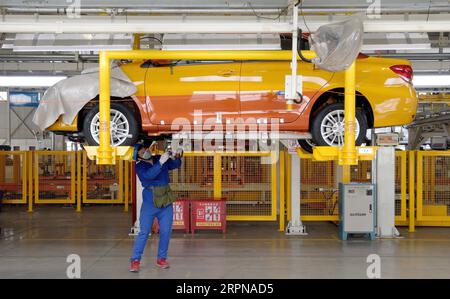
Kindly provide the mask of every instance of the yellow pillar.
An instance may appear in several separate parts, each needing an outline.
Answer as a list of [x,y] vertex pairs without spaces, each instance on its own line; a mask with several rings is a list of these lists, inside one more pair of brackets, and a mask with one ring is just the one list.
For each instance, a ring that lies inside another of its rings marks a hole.
[[287,221],[291,221],[291,168],[292,170],[291,163],[291,154],[287,153],[286,166],[286,196],[287,200],[286,203],[287,217]]
[[214,153],[214,188],[213,195],[215,199],[220,199],[222,196],[221,184],[222,182],[222,162],[221,155],[218,153]]
[[100,126],[99,139],[98,160],[98,164],[113,164],[113,152],[110,141],[110,60],[106,51],[100,51],[99,58],[100,77],[99,80],[100,89],[99,94],[100,95],[99,100]]
[[[285,158],[286,150],[285,152],[284,150],[279,152],[279,157],[280,161],[279,166],[280,182],[279,180],[280,191],[279,204],[279,220],[280,218],[279,227],[279,231],[283,232],[285,229]],[[271,191],[274,192],[274,190]]]
[[357,165],[357,155],[355,145],[356,114],[355,85],[355,62],[353,62],[349,68],[345,72],[345,99],[344,108],[345,112],[344,123],[345,130],[344,143],[342,150],[341,160],[343,165]]
[[140,39],[142,35],[142,34],[135,33],[134,35],[133,33],[133,39],[134,37],[133,44],[133,50],[140,50]]
[[82,151],[77,151],[76,154],[77,160],[76,158],[77,164],[77,172],[76,170],[77,176],[77,205],[76,212],[81,212],[81,179],[82,175],[81,171],[82,157]]
[[409,155],[409,232],[414,232],[415,230],[415,152],[410,150]]
[[401,215],[403,220],[406,220],[406,202],[407,182],[407,152],[400,152],[401,162],[401,179],[400,177],[401,185]]
[[[28,156],[26,158],[28,170],[27,174],[28,176],[28,212],[32,212],[33,210],[33,162],[32,164],[33,156],[33,152],[29,151],[26,155]],[[37,158],[35,162],[36,164],[38,163]],[[35,192],[39,192],[36,189]]]
[[127,161],[124,161],[125,165],[125,173],[124,178],[125,183],[124,186],[125,190],[124,195],[124,212],[128,212],[129,206],[128,208],[129,202],[129,183],[130,179],[129,164],[131,162]]
[[20,154],[15,153],[13,156],[13,179],[14,183],[19,184],[20,184],[20,162],[21,158]]
[[342,182],[345,183],[350,183],[351,181],[351,169],[350,165],[343,165],[342,168]]

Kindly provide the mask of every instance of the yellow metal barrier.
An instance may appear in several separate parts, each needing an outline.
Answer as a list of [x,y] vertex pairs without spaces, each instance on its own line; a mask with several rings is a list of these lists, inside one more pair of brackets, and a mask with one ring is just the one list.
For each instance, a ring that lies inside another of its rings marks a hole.
[[[37,151],[35,152],[0,152],[0,185],[4,191],[13,188],[17,197],[11,197],[11,193],[6,192],[5,203],[27,203],[28,196],[28,210],[32,211],[33,205],[32,198],[36,204],[76,204],[77,212],[81,211],[82,204],[124,204],[124,210],[128,211],[130,187],[131,162],[119,160],[115,165],[96,165],[87,159],[85,152],[61,152]],[[261,159],[265,157],[277,158],[270,152],[186,152],[181,168],[171,172],[171,184],[178,197],[193,199],[216,198],[228,198],[228,220],[264,220],[273,221],[277,219],[277,164],[262,164]],[[450,222],[449,207],[448,173],[444,171],[449,168],[450,152],[418,152],[417,165],[418,208],[417,225],[446,225]],[[302,221],[338,221],[337,161],[314,161],[312,155],[303,154],[301,164],[301,199]],[[414,213],[414,174],[414,161],[407,152],[396,152],[396,225],[407,225],[407,208]],[[286,152],[280,151],[280,200],[279,204],[280,230],[284,230],[285,210],[290,221],[290,155]],[[371,162],[359,160],[357,166],[344,166],[351,181],[367,182],[371,180]],[[410,230],[414,229],[415,221],[414,216],[410,223]],[[409,172],[410,179],[408,182],[408,158],[411,165]]]
[[75,204],[76,184],[76,152],[56,151],[34,151],[34,202],[37,204]]
[[415,180],[416,167],[415,160],[415,152],[410,150],[408,160],[409,158],[409,176],[408,180],[409,188],[409,211],[408,215],[409,219],[408,226],[409,224],[409,232],[414,232],[415,230],[416,209],[415,206],[415,185],[416,187]]
[[28,187],[27,191],[28,195],[28,209],[27,211],[31,213],[33,210],[33,163],[34,157],[33,153],[30,151],[26,153],[27,159],[28,180]]
[[195,199],[199,199],[214,198],[214,186],[215,182],[214,177],[214,154],[209,152],[209,154],[201,152],[197,153],[193,152],[186,152],[184,155],[183,162],[181,168],[171,171],[170,176],[171,188],[177,194],[178,198]]
[[83,152],[82,157],[83,166],[82,173],[82,203],[87,204],[120,204],[124,203],[124,196],[123,196],[125,187],[125,183],[124,176],[126,175],[124,169],[124,161],[120,160],[114,165],[104,165],[96,164],[95,161],[89,160],[87,158],[86,152]]
[[407,220],[407,185],[408,181],[407,177],[407,173],[408,153],[405,151],[398,151],[394,154],[396,155],[395,162],[396,163],[395,168],[395,217],[396,225],[404,224]]
[[338,200],[338,195],[336,181],[336,170],[337,162],[333,161],[316,161],[310,158],[306,159],[302,159],[300,165],[300,192],[301,214],[301,219],[304,221],[339,221]]
[[285,194],[286,194],[285,173],[285,163],[287,152],[285,151],[280,151],[279,164],[279,175],[280,173],[279,182],[279,196],[280,194],[279,201],[279,231],[284,231],[285,229],[285,203],[286,199]]
[[[276,156],[270,152],[258,152],[254,153],[248,152],[242,153],[222,153],[222,197],[227,198],[227,220],[261,221],[277,221],[277,171]],[[269,158],[273,163],[263,163],[264,158]]]
[[[303,221],[339,221],[338,198],[338,179],[336,171],[338,167],[342,167],[342,181],[355,182],[371,182],[372,178],[372,161],[364,160],[359,160],[357,165],[347,166],[338,166],[337,161],[316,161],[308,155],[303,155],[301,159],[300,191],[301,209],[301,217]],[[396,225],[405,225],[407,220],[407,152],[396,152],[395,183],[396,192],[395,205]],[[287,197],[287,204],[290,202],[290,193]],[[288,213],[290,213],[290,207],[287,205]]]
[[171,187],[179,198],[195,199],[218,198],[227,198],[227,220],[234,221],[242,220],[251,221],[266,220],[277,221],[276,163],[268,164],[262,164],[261,159],[268,156],[273,162],[276,156],[270,152],[217,152],[213,153],[203,152],[186,152],[183,159],[182,168],[170,172]]
[[432,226],[450,226],[450,151],[418,151],[417,156],[417,214],[416,212],[417,225]]
[[3,193],[3,198],[2,203],[7,204],[27,204],[27,184],[28,180],[27,157],[27,152],[23,151],[0,151],[0,189]]

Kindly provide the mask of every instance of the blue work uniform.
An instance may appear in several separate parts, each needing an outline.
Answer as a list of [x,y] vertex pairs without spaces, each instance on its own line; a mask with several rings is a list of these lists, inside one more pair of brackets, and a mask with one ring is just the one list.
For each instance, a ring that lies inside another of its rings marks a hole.
[[155,216],[158,220],[160,239],[158,249],[158,259],[167,258],[167,255],[172,228],[173,218],[173,208],[172,204],[162,208],[158,208],[154,206],[152,190],[145,188],[151,186],[164,186],[169,184],[169,171],[181,167],[181,158],[173,159],[169,158],[163,165],[159,162],[160,156],[152,156],[153,163],[141,161],[136,164],[136,172],[143,186],[143,201],[140,212],[140,230],[136,239],[131,260],[140,260],[142,255],[148,238],[151,231],[152,226]]

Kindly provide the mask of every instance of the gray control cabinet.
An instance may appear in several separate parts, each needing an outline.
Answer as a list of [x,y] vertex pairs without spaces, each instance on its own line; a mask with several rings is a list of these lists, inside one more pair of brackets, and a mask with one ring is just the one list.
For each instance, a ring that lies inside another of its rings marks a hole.
[[374,184],[360,183],[351,183],[347,184],[339,183],[339,196],[340,218],[339,232],[341,240],[347,240],[349,234],[367,234],[371,240],[375,239],[375,195],[376,193]]

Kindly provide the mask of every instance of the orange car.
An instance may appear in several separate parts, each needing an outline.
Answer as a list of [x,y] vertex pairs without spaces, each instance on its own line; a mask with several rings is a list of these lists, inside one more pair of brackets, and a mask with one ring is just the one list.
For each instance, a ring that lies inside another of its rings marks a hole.
[[[231,121],[260,124],[268,124],[275,118],[279,123],[280,132],[299,133],[311,133],[311,141],[301,141],[301,145],[310,151],[311,144],[337,146],[343,144],[344,96],[344,72],[333,73],[321,70],[309,63],[299,61],[298,74],[302,76],[302,86],[303,98],[292,110],[287,109],[284,93],[286,76],[291,73],[290,62],[280,61],[136,61],[122,65],[121,70],[137,85],[137,92],[129,98],[111,98],[111,125],[113,145],[132,145],[142,136],[169,136],[177,131],[171,127],[178,117],[186,119],[194,124],[194,111],[201,111],[203,121],[211,117],[225,125]],[[412,84],[412,69],[409,61],[403,60],[372,57],[359,55],[356,65],[357,141],[358,146],[366,141],[366,131],[370,128],[406,125],[414,119],[418,100]],[[71,124],[64,124],[61,118],[47,129],[73,138],[86,140],[89,145],[97,145],[99,128],[98,97],[85,105]]]

